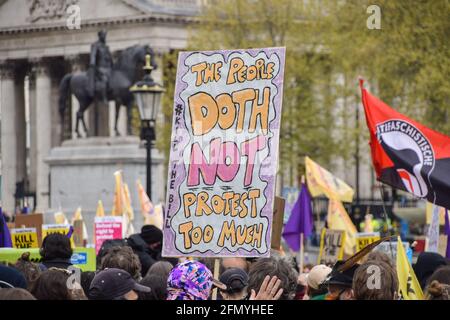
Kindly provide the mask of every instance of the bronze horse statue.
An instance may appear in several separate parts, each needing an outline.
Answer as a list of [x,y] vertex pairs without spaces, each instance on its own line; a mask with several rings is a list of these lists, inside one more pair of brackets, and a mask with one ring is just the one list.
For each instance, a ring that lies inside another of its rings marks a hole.
[[[153,50],[147,45],[136,45],[123,50],[119,57],[117,63],[114,63],[108,82],[108,90],[107,95],[108,101],[114,101],[116,110],[115,123],[115,131],[116,135],[120,135],[117,127],[120,107],[123,105],[127,108],[127,134],[131,134],[131,112],[133,100],[133,96],[128,89],[138,80],[139,70],[138,66],[142,66],[145,62],[145,55],[151,54],[151,65],[156,70],[156,64],[153,58]],[[62,120],[67,105],[67,101],[70,96],[70,93],[74,94],[79,102],[79,109],[76,114],[76,126],[75,130],[78,137],[82,137],[79,131],[80,120],[86,133],[88,131],[84,119],[84,113],[95,100],[95,94],[89,88],[89,78],[87,72],[71,73],[65,75],[61,81],[59,89],[59,111]]]

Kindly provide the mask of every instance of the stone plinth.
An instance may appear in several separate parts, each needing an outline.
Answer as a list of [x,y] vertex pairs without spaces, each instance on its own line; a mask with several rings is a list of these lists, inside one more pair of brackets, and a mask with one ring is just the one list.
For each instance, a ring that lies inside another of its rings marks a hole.
[[[145,188],[146,174],[146,161],[145,150],[138,137],[132,136],[125,137],[96,137],[63,141],[63,145],[52,149],[49,156],[46,160],[50,168],[50,200],[51,208],[45,215],[46,223],[53,222],[53,214],[60,206],[70,220],[77,207],[81,206],[83,216],[87,224],[90,240],[92,243],[93,223],[98,200],[102,200],[107,215],[111,213],[113,202],[115,182],[113,173],[117,170],[123,170],[124,182],[128,184],[135,213],[135,220],[134,225],[136,229],[140,228],[143,222],[135,180],[140,179]],[[162,156],[153,148],[152,153],[152,199],[155,204],[164,199],[165,181]]]

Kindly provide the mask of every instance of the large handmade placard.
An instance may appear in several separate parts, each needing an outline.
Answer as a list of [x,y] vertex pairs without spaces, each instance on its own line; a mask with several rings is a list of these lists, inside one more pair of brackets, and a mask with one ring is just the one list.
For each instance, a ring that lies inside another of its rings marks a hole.
[[169,165],[166,211],[164,226],[163,256],[240,256],[257,257],[270,255],[272,214],[274,202],[275,178],[278,160],[278,145],[282,103],[285,48],[268,48],[262,49],[197,52],[181,52],[179,55],[174,103],[172,140]]

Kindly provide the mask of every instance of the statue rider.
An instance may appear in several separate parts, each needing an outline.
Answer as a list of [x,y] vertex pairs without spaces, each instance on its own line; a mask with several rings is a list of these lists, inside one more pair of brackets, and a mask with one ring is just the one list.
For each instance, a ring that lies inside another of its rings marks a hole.
[[91,94],[93,97],[97,98],[104,103],[107,104],[108,100],[107,95],[108,87],[108,83],[112,69],[113,64],[113,60],[109,48],[106,44],[106,40],[107,30],[102,30],[98,32],[98,41],[97,41],[91,45],[90,62],[90,69],[88,73],[89,81],[89,86]]

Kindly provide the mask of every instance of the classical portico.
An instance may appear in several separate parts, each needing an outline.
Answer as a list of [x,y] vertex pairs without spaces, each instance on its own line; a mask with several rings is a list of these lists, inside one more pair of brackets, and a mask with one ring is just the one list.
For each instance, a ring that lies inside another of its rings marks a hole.
[[[200,1],[196,0],[102,0],[98,1],[84,0],[39,1],[35,0],[26,1],[2,0],[0,4],[0,81],[1,139],[1,196],[3,210],[14,213],[17,205],[15,195],[17,182],[25,182],[25,191],[36,194],[36,212],[51,212],[60,206],[70,214],[75,208],[65,206],[57,196],[50,169],[52,159],[58,162],[62,146],[75,146],[76,137],[73,133],[77,101],[72,97],[62,122],[58,110],[59,84],[65,73],[80,72],[87,69],[90,46],[97,38],[98,30],[104,28],[108,30],[107,42],[113,55],[128,47],[138,44],[149,44],[154,51],[159,68],[152,74],[159,83],[163,83],[162,56],[171,50],[185,48],[188,24],[194,22],[200,7]],[[109,107],[100,110],[99,115],[104,137],[114,137],[114,126],[115,109],[111,102]],[[66,12],[71,4],[80,7],[80,29],[73,29],[73,18]],[[157,154],[155,166],[159,166],[158,181],[156,200],[163,199],[163,189],[160,184],[162,177],[162,156]],[[120,118],[119,130],[122,135],[126,135],[126,111],[122,108]],[[136,154],[136,165],[144,167],[145,160],[140,155],[143,150],[133,150]],[[86,123],[92,129],[94,115],[90,110],[85,116]],[[112,171],[110,175],[110,185],[99,191],[104,194],[113,188]],[[83,204],[83,209],[92,210],[97,203]],[[137,140],[124,136],[119,144]],[[120,167],[120,156],[116,163]],[[105,208],[112,203],[105,202]],[[91,143],[83,142],[87,147]],[[137,201],[137,195],[131,197]]]

